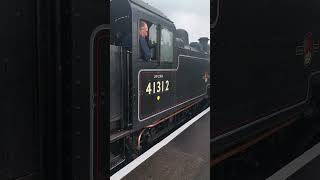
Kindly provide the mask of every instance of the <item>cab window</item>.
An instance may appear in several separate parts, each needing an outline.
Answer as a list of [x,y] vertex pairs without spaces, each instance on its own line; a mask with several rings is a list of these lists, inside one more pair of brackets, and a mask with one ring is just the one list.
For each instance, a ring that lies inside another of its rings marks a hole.
[[153,44],[158,43],[157,34],[157,26],[154,24],[152,24],[149,29],[149,41]]
[[[157,45],[159,40],[158,35],[158,28],[157,24],[155,24],[151,22],[144,20],[140,20],[140,21],[139,25],[142,22],[146,23],[148,28],[147,37],[146,35],[145,39],[147,43],[148,49],[150,50],[151,56],[151,61],[156,61],[160,58],[157,58]],[[140,56],[142,59],[142,47],[138,47],[140,48]],[[138,33],[140,33],[140,26],[139,29]],[[141,38],[141,36],[138,37]]]
[[162,28],[161,31],[161,36],[160,53],[160,61],[163,62],[173,62],[173,33],[167,29],[166,28]]

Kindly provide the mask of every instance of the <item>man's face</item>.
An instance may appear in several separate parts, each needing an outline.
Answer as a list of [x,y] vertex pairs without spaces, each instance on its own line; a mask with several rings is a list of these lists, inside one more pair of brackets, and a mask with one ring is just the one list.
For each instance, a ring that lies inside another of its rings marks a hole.
[[140,36],[145,37],[148,35],[148,28],[146,24],[145,26],[140,28]]

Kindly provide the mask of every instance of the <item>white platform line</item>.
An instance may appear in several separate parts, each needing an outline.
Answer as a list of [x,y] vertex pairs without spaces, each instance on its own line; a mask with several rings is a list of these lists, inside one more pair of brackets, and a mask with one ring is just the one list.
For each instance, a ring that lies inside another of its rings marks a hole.
[[155,145],[137,158],[121,169],[114,174],[110,177],[110,180],[119,180],[126,176],[128,174],[147,159],[171,141],[177,136],[194,123],[210,111],[210,107],[208,108],[196,116],[192,119],[187,122],[168,136],[164,139]]
[[266,179],[269,180],[276,180],[283,179],[283,180],[288,178],[311,161],[315,158],[320,155],[320,143],[317,144],[308,150],[291,162],[284,167],[268,178]]

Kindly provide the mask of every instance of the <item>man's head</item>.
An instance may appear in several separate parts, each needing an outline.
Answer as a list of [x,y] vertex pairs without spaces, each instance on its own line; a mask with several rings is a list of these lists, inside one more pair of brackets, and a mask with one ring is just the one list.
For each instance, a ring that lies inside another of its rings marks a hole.
[[148,27],[146,22],[142,21],[140,23],[140,28],[139,35],[145,38],[148,34]]

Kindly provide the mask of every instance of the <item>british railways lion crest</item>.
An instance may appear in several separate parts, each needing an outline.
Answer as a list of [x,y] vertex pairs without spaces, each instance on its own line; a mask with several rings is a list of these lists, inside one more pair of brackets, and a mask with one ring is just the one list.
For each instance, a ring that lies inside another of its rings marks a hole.
[[302,55],[304,59],[304,66],[307,67],[311,65],[312,59],[314,55],[314,53],[318,52],[319,46],[319,42],[317,42],[315,43],[313,39],[313,34],[310,32],[309,32],[305,35],[304,39],[303,44],[302,46],[297,46],[296,49],[296,55],[298,56]]

